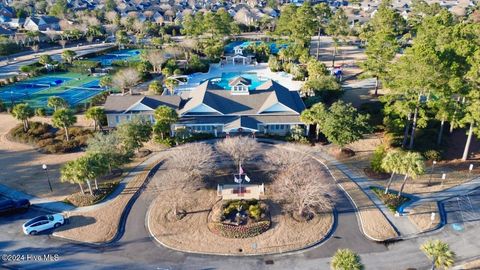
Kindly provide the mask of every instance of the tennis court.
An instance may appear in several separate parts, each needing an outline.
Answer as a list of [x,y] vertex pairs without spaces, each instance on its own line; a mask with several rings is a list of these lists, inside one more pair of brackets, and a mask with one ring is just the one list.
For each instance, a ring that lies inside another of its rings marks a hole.
[[48,98],[55,96],[61,97],[68,102],[70,106],[74,106],[82,102],[88,101],[88,100],[106,90],[99,85],[100,79],[86,75],[73,73],[63,73],[55,76],[44,76],[19,82],[5,87],[0,88],[0,99],[7,103],[28,103],[34,108],[42,107],[46,108]]

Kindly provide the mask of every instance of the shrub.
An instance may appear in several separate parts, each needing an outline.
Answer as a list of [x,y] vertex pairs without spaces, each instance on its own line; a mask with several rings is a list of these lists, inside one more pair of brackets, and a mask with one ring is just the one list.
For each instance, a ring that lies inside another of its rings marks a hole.
[[6,107],[3,101],[1,99],[0,102],[0,112],[1,112],[5,111]]
[[372,158],[370,162],[370,166],[373,171],[377,173],[383,173],[385,172],[381,166],[382,161],[386,154],[386,151],[385,146],[381,145],[377,147],[374,152]]
[[213,223],[209,223],[209,227],[211,231],[224,237],[231,238],[247,238],[256,236],[266,231],[270,228],[271,222],[272,221],[266,220],[261,221],[245,225],[238,226],[225,224],[217,222]]
[[430,149],[423,152],[422,155],[426,158],[424,159],[438,161],[442,159],[442,155],[441,151],[435,150],[434,149]]
[[385,195],[384,190],[376,187],[370,187],[371,190],[376,194],[378,198],[382,200],[384,204],[388,207],[390,211],[394,212],[397,211],[397,208],[406,202],[410,200],[409,198],[403,196],[399,197],[398,198],[397,193],[390,192],[386,194]]
[[256,220],[257,220],[261,217],[262,211],[261,206],[257,204],[258,205],[250,205],[248,209],[248,210],[250,217]]

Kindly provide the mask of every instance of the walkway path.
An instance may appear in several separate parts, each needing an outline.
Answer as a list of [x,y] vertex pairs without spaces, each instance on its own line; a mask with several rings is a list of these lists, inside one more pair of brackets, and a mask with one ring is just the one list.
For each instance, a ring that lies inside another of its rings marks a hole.
[[450,198],[457,196],[464,195],[480,187],[480,176],[478,176],[469,181],[445,190],[440,191],[433,193],[424,193],[417,195],[413,197],[413,201],[404,207],[403,212],[407,213],[413,208],[418,205],[426,202],[439,201],[443,201]]
[[347,166],[320,150],[313,152],[312,154],[316,155],[328,161],[330,166],[334,166],[341,171],[346,175],[360,187],[382,212],[393,226],[397,229],[401,236],[405,236],[414,234],[418,231],[415,227],[406,216],[395,216],[377,196],[373,192],[370,188],[371,182],[366,178],[356,173],[348,168]]

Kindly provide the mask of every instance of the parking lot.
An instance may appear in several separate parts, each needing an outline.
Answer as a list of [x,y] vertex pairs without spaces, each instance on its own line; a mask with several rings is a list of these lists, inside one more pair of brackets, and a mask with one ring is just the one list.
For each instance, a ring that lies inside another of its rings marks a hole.
[[475,191],[459,196],[454,197],[445,201],[444,204],[445,211],[447,215],[447,226],[451,227],[454,231],[462,231],[469,228],[480,225],[480,189],[475,190]]

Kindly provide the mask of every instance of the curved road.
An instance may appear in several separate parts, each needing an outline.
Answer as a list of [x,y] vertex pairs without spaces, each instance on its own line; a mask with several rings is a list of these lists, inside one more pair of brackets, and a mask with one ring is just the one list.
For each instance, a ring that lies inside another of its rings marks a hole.
[[[53,238],[47,234],[33,237],[23,235],[19,228],[25,219],[38,215],[42,211],[32,209],[28,213],[7,218],[0,219],[0,254],[22,254],[27,261],[11,262],[0,261],[0,267],[11,269],[198,269],[329,269],[329,258],[339,248],[349,248],[359,253],[367,269],[405,269],[409,267],[427,270],[430,264],[418,248],[429,236],[395,243],[387,246],[367,240],[359,230],[354,209],[344,194],[340,197],[340,202],[337,206],[338,214],[338,222],[331,237],[321,245],[304,251],[291,254],[244,257],[232,257],[189,254],[170,250],[158,244],[150,237],[145,225],[146,215],[150,204],[156,196],[153,183],[159,180],[156,174],[134,203],[126,220],[124,233],[119,240],[109,246],[96,246],[77,244]],[[449,242],[462,259],[480,255],[480,235],[476,226],[467,226],[463,232],[452,231],[448,226],[433,236]],[[33,255],[43,255],[46,254],[58,254],[58,260],[42,261],[33,261]]]

